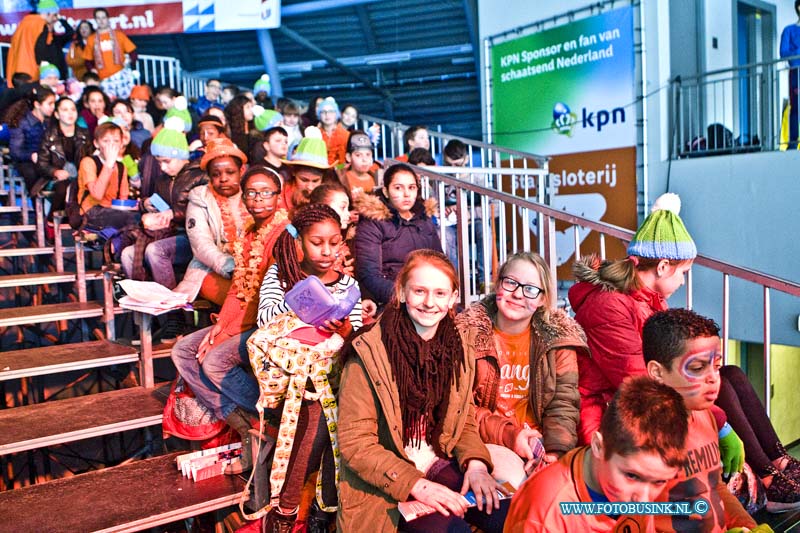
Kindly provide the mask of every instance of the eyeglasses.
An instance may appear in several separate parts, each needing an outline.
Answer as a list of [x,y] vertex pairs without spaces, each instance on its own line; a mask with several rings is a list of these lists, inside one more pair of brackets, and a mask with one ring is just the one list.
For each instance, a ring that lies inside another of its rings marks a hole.
[[522,284],[510,277],[503,277],[501,280],[501,286],[506,292],[514,293],[520,286],[522,289],[522,293],[525,298],[532,299],[536,299],[543,293],[543,289],[534,285],[526,284]]
[[271,190],[256,191],[254,190],[248,190],[243,193],[243,196],[247,199],[252,200],[258,197],[265,199],[270,199],[278,195],[279,192]]

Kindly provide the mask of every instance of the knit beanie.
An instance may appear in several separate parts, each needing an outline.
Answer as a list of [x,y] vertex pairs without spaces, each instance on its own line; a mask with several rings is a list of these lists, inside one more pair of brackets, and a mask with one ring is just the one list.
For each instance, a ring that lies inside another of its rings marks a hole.
[[44,61],[40,64],[39,71],[39,76],[41,80],[49,76],[53,75],[60,78],[60,73],[57,67],[53,64],[46,61]]
[[271,89],[270,78],[268,74],[263,74],[255,83],[253,91],[253,94],[256,95],[260,92],[264,92],[268,95],[272,94],[271,93]]
[[184,122],[178,117],[174,116],[165,120],[162,130],[156,136],[152,141],[150,149],[152,154],[157,157],[164,157],[178,159],[189,160],[189,149],[184,130]]
[[270,128],[278,125],[283,121],[283,116],[275,110],[267,109],[259,105],[254,105],[252,109],[254,116],[254,126],[260,131],[265,131]]
[[168,110],[165,115],[165,124],[167,119],[174,117],[180,118],[183,122],[183,132],[189,132],[192,127],[192,119],[188,109],[188,104],[186,98],[183,96],[179,96],[175,98],[173,107]]
[[108,116],[104,116],[98,120],[98,125],[106,123],[112,123],[124,130],[128,130],[130,129],[127,123],[120,117]]
[[304,132],[305,136],[300,142],[291,160],[286,162],[293,165],[302,166],[307,166],[320,169],[328,169],[331,165],[328,164],[328,155],[327,148],[322,136],[321,130],[315,126],[310,126]]
[[696,246],[679,215],[681,204],[679,196],[673,193],[665,193],[658,198],[652,207],[651,212],[638,229],[628,247],[628,255],[654,259],[687,260],[694,259],[697,255]]
[[59,7],[56,0],[40,0],[37,5],[37,12],[40,14],[44,14],[59,13]]
[[318,104],[316,111],[318,120],[321,118],[321,113],[324,111],[334,111],[337,116],[337,120],[340,118],[341,114],[337,103],[333,97],[328,97]]
[[148,86],[144,85],[135,85],[131,91],[129,98],[133,99],[137,99],[146,101],[150,99],[150,90]]

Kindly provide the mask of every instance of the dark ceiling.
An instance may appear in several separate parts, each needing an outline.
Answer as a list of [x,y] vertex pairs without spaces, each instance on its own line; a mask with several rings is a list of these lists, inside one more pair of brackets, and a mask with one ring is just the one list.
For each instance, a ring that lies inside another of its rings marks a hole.
[[[397,120],[407,124],[426,124],[433,128],[439,125],[448,133],[479,139],[481,134],[480,95],[477,60],[477,26],[475,0],[344,0],[338,1],[282,0],[282,28],[269,31],[279,67],[284,95],[304,101],[316,96],[334,96],[340,104],[353,103],[364,113]],[[140,54],[177,55],[185,71],[207,77],[217,77],[228,83],[249,87],[266,71],[257,31],[143,36],[135,38]],[[339,67],[324,58],[339,60]],[[336,7],[319,10],[329,4]]]

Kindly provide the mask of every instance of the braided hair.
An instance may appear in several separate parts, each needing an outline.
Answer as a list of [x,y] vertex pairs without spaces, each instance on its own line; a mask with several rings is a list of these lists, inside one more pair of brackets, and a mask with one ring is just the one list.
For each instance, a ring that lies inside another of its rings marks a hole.
[[[273,251],[278,269],[278,277],[284,291],[289,291],[297,283],[308,276],[301,269],[295,238],[286,229],[278,238]],[[292,214],[291,222],[300,237],[312,226],[323,221],[329,220],[339,227],[342,219],[334,209],[324,204],[309,204],[299,208]]]

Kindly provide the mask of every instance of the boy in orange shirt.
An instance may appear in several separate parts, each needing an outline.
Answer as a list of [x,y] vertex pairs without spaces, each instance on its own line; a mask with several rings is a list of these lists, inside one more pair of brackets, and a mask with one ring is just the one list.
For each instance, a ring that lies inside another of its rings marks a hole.
[[643,376],[628,379],[621,385],[603,416],[599,430],[593,436],[590,446],[574,449],[524,483],[514,496],[505,523],[505,533],[562,532],[620,532],[641,533],[655,531],[653,518],[649,516],[615,516],[564,513],[560,504],[566,502],[645,502],[654,500],[669,480],[675,477],[685,460],[685,445],[688,429],[688,413],[681,396],[672,389]]
[[721,360],[719,328],[715,322],[686,309],[672,309],[652,315],[643,327],[643,351],[648,374],[654,379],[673,388],[680,393],[689,412],[689,434],[686,444],[686,457],[676,477],[668,482],[656,501],[696,501],[702,498],[708,502],[709,511],[703,515],[675,516],[658,516],[655,521],[658,531],[669,532],[694,531],[721,532],[736,528],[755,528],[756,524],[737,499],[731,494],[722,478],[717,424],[710,410],[719,393]]
[[98,31],[88,37],[84,52],[87,69],[96,72],[101,80],[101,86],[104,92],[113,98],[128,98],[134,86],[134,81],[129,71],[125,71],[125,54],[129,57],[130,64],[135,65],[137,59],[136,46],[122,31],[111,28],[108,11],[104,8],[95,8],[94,16]]

